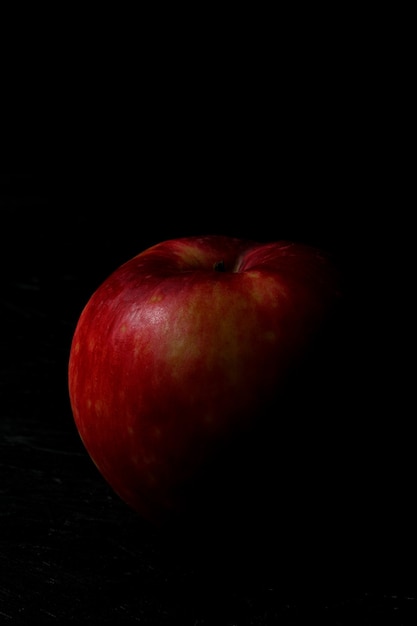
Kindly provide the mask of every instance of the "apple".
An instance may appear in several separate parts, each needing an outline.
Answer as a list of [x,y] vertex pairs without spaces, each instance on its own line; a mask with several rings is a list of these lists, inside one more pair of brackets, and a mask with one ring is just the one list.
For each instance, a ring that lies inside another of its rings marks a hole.
[[[325,338],[343,298],[339,270],[330,255],[314,247],[293,241],[259,242],[218,235],[184,237],[161,242],[145,250],[116,269],[91,296],[77,322],[70,350],[68,376],[70,401],[75,423],[85,448],[109,485],[127,505],[153,524],[163,525],[173,521],[216,513],[223,519],[234,510],[250,511],[257,517],[264,506],[275,508],[282,501],[312,444],[310,436],[320,421],[313,413],[329,392],[321,363],[329,360],[327,374],[333,367],[327,347],[333,343]],[[306,477],[314,470],[309,467],[303,471]]]

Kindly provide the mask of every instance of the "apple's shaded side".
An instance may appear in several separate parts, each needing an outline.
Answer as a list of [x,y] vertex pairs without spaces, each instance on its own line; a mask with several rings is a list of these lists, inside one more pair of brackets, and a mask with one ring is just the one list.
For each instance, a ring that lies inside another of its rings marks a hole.
[[238,511],[239,518],[280,519],[283,524],[303,523],[316,515],[320,500],[328,498],[335,469],[327,465],[340,459],[339,444],[332,435],[343,410],[338,388],[341,374],[337,362],[340,334],[336,324],[343,299],[337,269],[325,254],[307,246],[285,242],[263,244],[215,236],[170,240],[146,250],[117,269],[94,293],[82,313],[74,335],[69,362],[69,392],[76,425],[87,450],[103,475],[120,497],[145,518],[161,524],[172,518],[189,519],[212,517],[225,522]]

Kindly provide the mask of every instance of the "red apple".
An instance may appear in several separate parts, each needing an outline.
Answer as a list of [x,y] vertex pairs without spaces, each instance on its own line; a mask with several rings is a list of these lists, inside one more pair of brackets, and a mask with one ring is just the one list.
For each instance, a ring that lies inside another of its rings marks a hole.
[[[247,510],[259,506],[263,500],[278,501],[283,486],[297,466],[298,459],[289,459],[288,450],[298,448],[286,439],[290,427],[297,438],[297,426],[291,407],[313,389],[307,384],[316,367],[313,355],[341,297],[338,271],[327,254],[311,246],[284,241],[261,243],[222,236],[198,236],[165,241],[142,252],[114,271],[91,297],[81,315],[74,333],[69,362],[69,394],[75,422],[82,440],[94,463],[116,493],[143,517],[157,523],[192,514],[202,506],[223,511],[238,499]],[[294,468],[285,470],[279,460],[284,458]],[[300,378],[301,369],[308,374]]]

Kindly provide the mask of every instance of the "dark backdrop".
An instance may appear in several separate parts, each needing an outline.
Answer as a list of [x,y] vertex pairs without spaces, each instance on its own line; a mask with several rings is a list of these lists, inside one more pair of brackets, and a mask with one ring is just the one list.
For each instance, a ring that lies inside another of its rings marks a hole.
[[[326,55],[309,61],[307,55],[292,74],[282,61],[277,65],[230,61],[220,74],[210,73],[211,63],[188,65],[188,72],[166,58],[152,77],[90,63],[76,77],[67,58],[58,70],[43,76],[28,58],[19,77],[21,89],[8,91],[13,116],[7,118],[12,137],[1,182],[0,252],[1,256],[0,469],[0,621],[23,623],[74,620],[171,625],[310,623],[312,618],[328,624],[407,623],[417,602],[414,574],[415,546],[413,413],[409,295],[415,281],[410,272],[413,249],[404,184],[409,166],[402,158],[401,120],[387,103],[386,72],[394,69],[386,64],[350,66],[347,57]],[[345,553],[345,536],[336,540],[331,570],[318,551],[312,564],[300,554],[291,567],[265,545],[265,559],[248,557],[254,537],[243,544],[236,565],[221,550],[197,559],[146,526],[110,491],[90,461],[74,429],[67,392],[67,366],[70,342],[79,315],[90,294],[118,265],[151,244],[171,237],[211,233],[228,234],[262,240],[291,239],[318,245],[334,253],[343,268],[351,306],[350,361],[346,365],[346,386],[353,424],[348,437],[367,460],[365,474],[353,444],[350,461],[363,512],[363,533],[356,536],[351,556]],[[392,70],[390,77],[398,95],[398,78]],[[142,85],[137,97],[132,83]]]

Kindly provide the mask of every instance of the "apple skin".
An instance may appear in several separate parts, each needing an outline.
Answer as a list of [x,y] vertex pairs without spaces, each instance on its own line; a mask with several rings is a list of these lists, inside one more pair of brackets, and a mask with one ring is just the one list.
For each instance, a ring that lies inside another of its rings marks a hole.
[[[311,246],[285,241],[263,243],[216,235],[172,239],[150,247],[116,269],[93,294],[83,310],[75,330],[70,352],[68,377],[70,402],[76,426],[87,451],[103,476],[120,498],[149,522],[160,524],[215,510],[224,517],[239,501],[245,511],[256,510],[267,501],[274,507],[291,472],[283,473],[283,465],[290,463],[296,468],[297,461],[288,457],[288,422],[295,419],[288,409],[294,398],[285,404],[285,390],[291,389],[292,396],[303,395],[303,385],[315,368],[311,347],[317,346],[342,297],[339,272],[329,255]],[[307,362],[307,376],[298,375]]]

